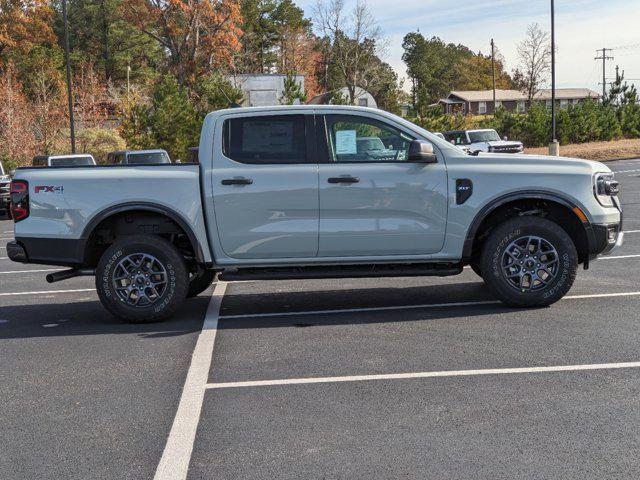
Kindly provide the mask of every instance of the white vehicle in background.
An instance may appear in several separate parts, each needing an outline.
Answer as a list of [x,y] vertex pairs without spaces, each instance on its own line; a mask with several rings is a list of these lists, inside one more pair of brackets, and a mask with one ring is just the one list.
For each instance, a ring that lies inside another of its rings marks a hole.
[[[456,145],[455,143],[451,142],[455,146],[466,153],[466,154],[470,154],[470,152],[469,148],[465,145]],[[434,134],[440,138],[444,140],[446,140],[444,133],[436,132]]]
[[498,133],[493,129],[479,129],[475,130],[459,130],[444,132],[444,138],[454,145],[461,147],[467,147],[470,154],[475,155],[481,152],[488,153],[522,153],[524,149],[522,142],[518,141],[511,141],[506,138],[501,139]]
[[109,153],[107,163],[112,164],[139,165],[147,165],[168,164],[172,163],[168,153],[162,149],[155,149],[151,150],[134,150],[116,151]]
[[65,155],[39,155],[34,157],[32,164],[34,166],[62,167],[71,166],[89,166],[96,165],[96,162],[93,156],[89,154],[69,154]]

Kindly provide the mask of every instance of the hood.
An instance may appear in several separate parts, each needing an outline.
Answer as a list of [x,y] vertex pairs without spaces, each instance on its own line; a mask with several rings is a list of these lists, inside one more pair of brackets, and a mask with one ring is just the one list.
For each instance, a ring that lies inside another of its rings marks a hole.
[[612,170],[605,164],[600,162],[575,158],[565,157],[558,157],[542,155],[516,154],[486,153],[481,153],[475,158],[482,163],[521,166],[531,166],[540,168],[542,170],[550,170],[559,169],[565,171],[569,169],[590,174],[605,172],[606,174]]
[[491,146],[498,146],[496,147],[505,146],[518,146],[522,145],[522,142],[518,141],[501,140],[499,141],[492,141],[484,142]]

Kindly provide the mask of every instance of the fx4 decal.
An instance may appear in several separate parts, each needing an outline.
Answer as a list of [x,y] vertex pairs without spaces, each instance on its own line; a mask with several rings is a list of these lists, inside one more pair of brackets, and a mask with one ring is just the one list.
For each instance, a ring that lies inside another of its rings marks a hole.
[[35,194],[45,193],[46,194],[55,194],[62,195],[63,193],[63,186],[54,186],[49,185],[45,186],[35,186]]

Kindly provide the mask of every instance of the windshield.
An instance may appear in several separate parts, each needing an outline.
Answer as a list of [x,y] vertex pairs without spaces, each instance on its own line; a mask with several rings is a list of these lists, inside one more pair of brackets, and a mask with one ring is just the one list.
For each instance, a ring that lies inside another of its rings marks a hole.
[[66,157],[54,158],[50,159],[50,165],[58,167],[59,166],[90,166],[95,165],[93,158],[89,156],[84,156],[82,157]]
[[495,130],[487,130],[483,131],[469,131],[468,134],[471,143],[499,141],[501,140],[498,134]]
[[153,152],[149,153],[129,153],[127,164],[167,164],[171,162],[168,156],[165,152]]

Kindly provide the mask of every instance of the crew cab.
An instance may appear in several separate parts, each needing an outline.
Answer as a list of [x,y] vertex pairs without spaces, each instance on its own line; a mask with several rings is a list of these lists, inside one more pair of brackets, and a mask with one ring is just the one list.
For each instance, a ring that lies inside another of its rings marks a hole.
[[[395,276],[459,275],[467,264],[483,278],[492,293],[507,304],[520,307],[550,305],[567,294],[579,268],[623,243],[618,185],[609,167],[594,161],[540,156],[492,154],[472,157],[433,134],[393,114],[360,106],[306,106],[224,109],[205,116],[199,144],[199,164],[130,165],[18,169],[11,187],[16,238],[6,248],[13,261],[72,267],[46,276],[52,282],[79,275],[95,275],[97,292],[104,306],[115,315],[130,322],[148,322],[168,318],[186,298],[203,292],[217,277],[220,281]],[[362,145],[377,137],[384,147],[381,157]]]
[[93,156],[89,154],[67,154],[63,155],[38,155],[33,158],[32,166],[64,167],[67,166],[95,166],[96,162]]
[[457,146],[464,147],[470,154],[475,155],[481,152],[498,153],[522,153],[524,149],[522,142],[518,141],[511,141],[507,139],[501,139],[497,132],[493,129],[477,129],[475,130],[457,130],[444,132],[445,139]]
[[109,152],[107,159],[107,163],[114,164],[146,165],[153,164],[167,164],[171,163],[171,159],[166,151],[161,149],[154,149],[152,150],[132,150]]

